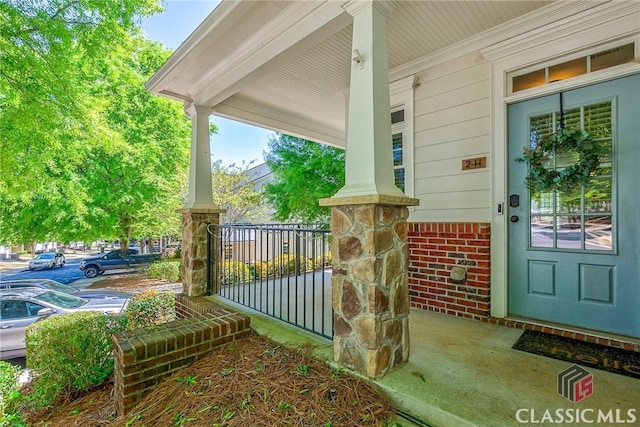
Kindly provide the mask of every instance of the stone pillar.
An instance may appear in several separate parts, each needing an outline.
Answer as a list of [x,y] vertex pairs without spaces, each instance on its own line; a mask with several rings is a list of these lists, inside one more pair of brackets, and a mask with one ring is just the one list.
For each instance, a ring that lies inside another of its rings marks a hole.
[[[333,274],[332,288],[334,315],[334,358],[338,363],[374,378],[379,378],[409,359],[409,326],[408,259],[407,226],[408,209],[402,205],[390,205],[378,203],[368,203],[338,205],[333,206],[331,215]],[[404,198],[395,201],[404,204],[414,204],[413,199]],[[333,199],[323,199],[322,204],[327,204]]]
[[[190,296],[195,296],[202,295],[206,292],[207,280],[207,236],[208,232],[207,228],[208,224],[215,225],[219,224],[220,214],[226,211],[219,209],[189,209],[185,208],[177,211],[183,215],[182,224],[182,279],[183,287],[182,292]],[[219,251],[215,251],[212,255],[212,262],[217,266]],[[214,286],[218,281],[214,280]],[[216,272],[215,268],[211,271]],[[214,279],[218,277],[212,277]]]

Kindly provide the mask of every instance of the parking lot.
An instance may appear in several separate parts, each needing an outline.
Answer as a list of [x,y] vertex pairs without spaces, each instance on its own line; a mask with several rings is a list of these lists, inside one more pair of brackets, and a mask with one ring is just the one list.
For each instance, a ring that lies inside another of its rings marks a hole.
[[0,262],[0,280],[17,279],[29,279],[34,278],[39,279],[44,278],[54,280],[64,284],[70,284],[76,280],[84,278],[83,272],[79,269],[79,265],[82,258],[98,254],[98,251],[77,251],[77,253],[65,253],[66,265],[52,269],[33,270],[32,272],[28,268],[28,263],[31,258],[31,255],[21,255],[19,260],[9,261],[4,260]]

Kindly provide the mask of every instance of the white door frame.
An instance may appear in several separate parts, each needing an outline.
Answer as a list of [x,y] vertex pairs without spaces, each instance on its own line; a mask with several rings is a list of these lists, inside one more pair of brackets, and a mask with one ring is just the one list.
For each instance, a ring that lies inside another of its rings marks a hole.
[[[630,75],[640,72],[640,26],[640,3],[632,2],[604,3],[573,17],[562,20],[482,50],[482,54],[491,64],[492,134],[492,167],[491,264],[491,316],[505,318],[508,314],[508,250],[507,215],[498,213],[498,205],[502,204],[502,212],[506,210],[507,192],[507,105],[511,103]],[[542,67],[626,44],[635,42],[635,62],[596,72],[512,94],[508,93],[507,73],[538,64]]]

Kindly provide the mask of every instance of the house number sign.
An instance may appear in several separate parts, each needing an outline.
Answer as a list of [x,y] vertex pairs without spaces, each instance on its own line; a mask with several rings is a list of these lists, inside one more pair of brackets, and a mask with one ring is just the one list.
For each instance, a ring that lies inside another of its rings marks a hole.
[[467,170],[481,168],[486,168],[486,156],[484,157],[480,157],[462,160],[462,170]]

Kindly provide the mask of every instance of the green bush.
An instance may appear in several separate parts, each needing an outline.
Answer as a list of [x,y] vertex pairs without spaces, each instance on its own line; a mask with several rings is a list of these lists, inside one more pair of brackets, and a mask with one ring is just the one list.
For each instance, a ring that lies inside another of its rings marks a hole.
[[166,280],[170,282],[179,282],[181,279],[181,261],[166,261],[161,261],[155,262],[150,264],[145,271],[147,275],[153,278],[160,278]]
[[327,251],[324,255],[324,259],[322,255],[320,255],[315,258],[313,262],[315,270],[325,268],[323,267],[331,266],[332,264],[332,255],[331,251]]
[[139,328],[168,322],[176,319],[175,302],[175,293],[168,291],[162,291],[150,290],[141,293],[131,298],[124,314],[128,317],[131,329]]
[[281,275],[285,276],[297,273],[296,272],[296,263],[299,263],[299,271],[302,273],[313,270],[313,263],[311,259],[301,255],[291,254],[284,254],[275,258],[268,262],[273,265],[273,269],[276,275]]
[[34,386],[37,404],[48,405],[62,392],[85,390],[95,385],[101,384],[112,372],[114,367],[113,356],[112,334],[127,329],[127,318],[121,315],[109,316],[97,311],[83,311],[52,317],[28,326],[26,332],[27,367],[35,372]]
[[21,395],[19,390],[18,377],[19,379],[21,369],[7,362],[0,361],[0,426],[24,425],[18,411],[19,404],[21,401]]
[[238,261],[229,261],[231,260],[219,263],[219,269],[221,281],[221,284],[226,285],[249,282],[254,276],[252,276],[250,268],[246,263]]

